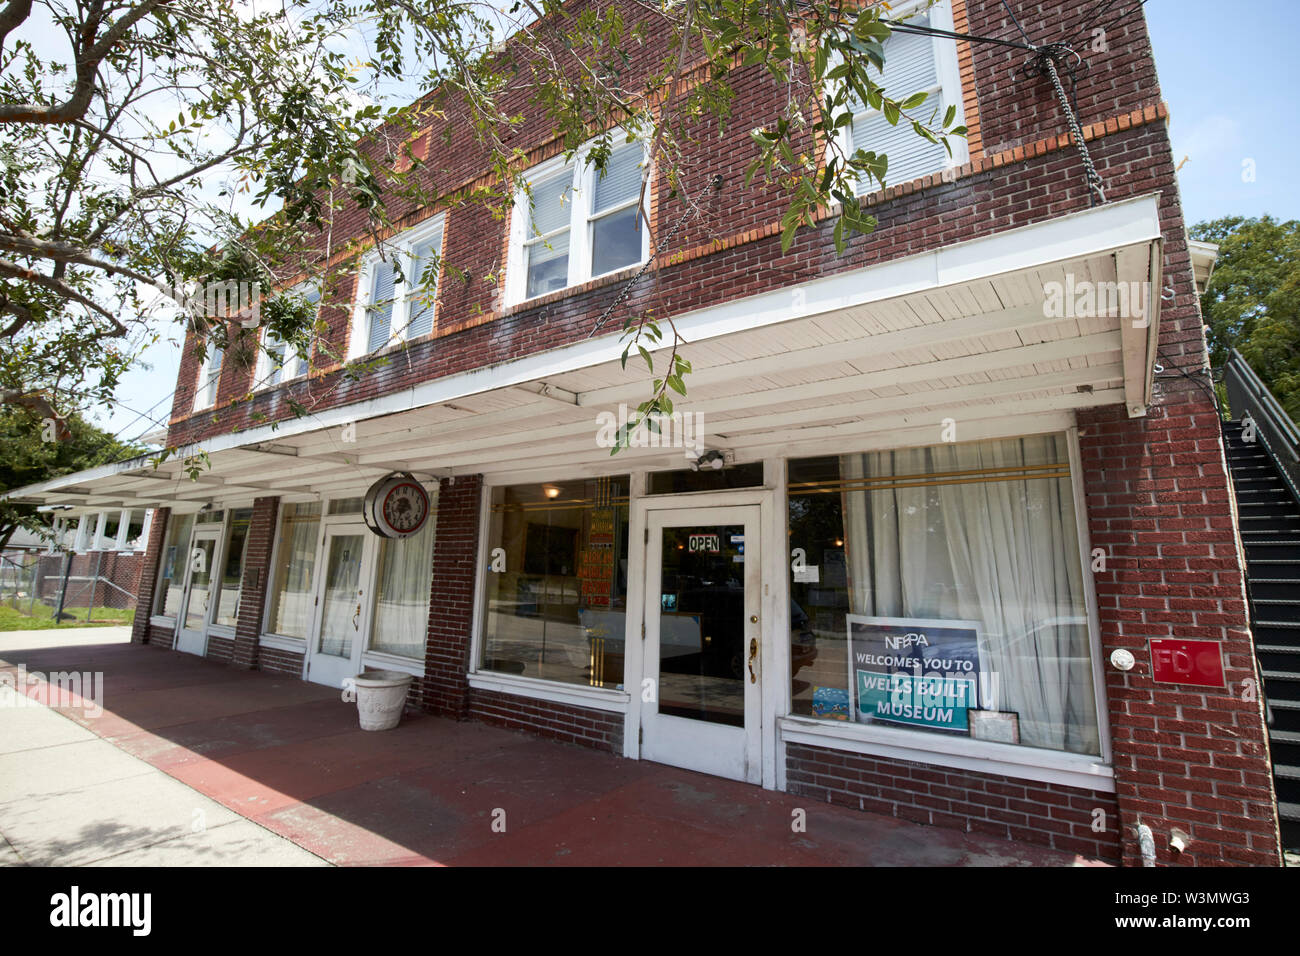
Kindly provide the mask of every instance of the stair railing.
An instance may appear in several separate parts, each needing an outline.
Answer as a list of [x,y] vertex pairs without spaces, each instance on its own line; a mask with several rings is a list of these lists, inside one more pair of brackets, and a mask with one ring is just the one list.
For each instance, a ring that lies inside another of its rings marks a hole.
[[1233,348],[1224,367],[1224,381],[1233,417],[1240,420],[1248,417],[1253,420],[1257,438],[1277,467],[1293,498],[1300,504],[1300,430],[1239,352]]

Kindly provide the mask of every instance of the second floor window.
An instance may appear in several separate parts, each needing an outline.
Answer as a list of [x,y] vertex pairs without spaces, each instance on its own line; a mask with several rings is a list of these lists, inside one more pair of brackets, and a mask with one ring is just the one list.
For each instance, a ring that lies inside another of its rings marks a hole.
[[[920,92],[928,93],[926,101],[909,113],[926,124],[934,113],[937,126],[950,106],[956,106],[958,118],[962,115],[962,97],[955,42],[950,38],[895,32],[884,43],[885,70],[881,73],[871,69],[872,76],[892,99],[904,99]],[[848,155],[861,148],[888,156],[885,180],[890,187],[967,162],[966,142],[958,136],[949,139],[953,152],[951,158],[942,144],[932,143],[916,134],[906,117],[891,125],[882,111],[872,109],[855,99],[853,122],[844,130],[842,144]],[[918,4],[895,5],[893,16],[913,25],[952,31],[949,0],[944,0],[909,17],[908,11]],[[863,174],[855,189],[859,197],[880,189],[879,182]]]
[[[268,328],[264,333],[262,352],[256,378],[257,387],[269,387],[307,375],[310,369],[310,355],[293,349],[279,338]],[[294,290],[296,295],[301,295],[311,309],[313,323],[318,312],[321,297],[319,289],[313,285]]]
[[434,330],[437,288],[443,241],[443,216],[439,215],[399,236],[387,244],[383,258],[374,253],[364,260],[359,279],[359,292],[349,355],[354,358],[381,350],[387,346],[428,335]]
[[532,194],[532,206],[522,189],[515,202],[506,295],[511,304],[557,291],[644,262],[649,252],[648,236],[639,203],[646,154],[641,142],[619,143],[612,150],[602,175],[587,160],[590,151],[582,151],[572,162],[550,161],[530,172],[527,177]]
[[207,354],[199,370],[195,399],[195,410],[207,408],[215,404],[216,400],[223,358],[223,349],[209,343]]

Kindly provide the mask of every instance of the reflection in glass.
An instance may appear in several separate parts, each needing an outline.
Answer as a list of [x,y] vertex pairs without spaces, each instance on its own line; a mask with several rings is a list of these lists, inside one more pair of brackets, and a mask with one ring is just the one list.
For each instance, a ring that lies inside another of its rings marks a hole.
[[364,536],[357,534],[340,534],[331,536],[328,543],[325,591],[318,649],[321,654],[351,658],[353,641],[360,629],[361,597],[359,589]]
[[164,546],[160,562],[160,575],[155,606],[155,614],[174,617],[179,613],[183,592],[187,553],[194,515],[173,515],[169,518]]
[[233,627],[237,621],[242,584],[242,576],[252,511],[248,508],[233,512],[220,586],[214,624]]
[[435,520],[432,510],[419,533],[406,538],[381,540],[380,546],[370,649],[415,659],[423,659],[428,626]]
[[[789,467],[789,545],[802,556],[791,567],[793,712],[832,719],[872,722],[886,717],[854,712],[848,677],[848,615],[976,623],[977,705],[948,727],[914,725],[914,729],[932,733],[959,733],[1075,753],[1100,754],[1083,577],[1065,435],[1040,436],[791,461]],[[913,640],[888,652],[911,661],[951,658],[942,645]],[[890,676],[891,687],[905,692],[907,683]],[[892,675],[899,669],[891,665],[868,668]]]
[[620,687],[623,679],[627,573],[628,478],[617,477],[494,488],[488,537],[487,610],[482,669],[594,686]]
[[190,549],[189,560],[191,569],[190,590],[185,619],[185,628],[192,630],[202,629],[205,625],[209,608],[210,587],[213,571],[212,567],[216,542],[210,538],[195,541]]
[[736,726],[744,726],[745,625],[744,550],[744,525],[675,527],[663,529],[660,598],[659,713]]
[[277,635],[306,638],[312,606],[313,576],[321,508],[320,503],[300,504],[285,504],[273,571],[275,584],[272,591],[268,630]]

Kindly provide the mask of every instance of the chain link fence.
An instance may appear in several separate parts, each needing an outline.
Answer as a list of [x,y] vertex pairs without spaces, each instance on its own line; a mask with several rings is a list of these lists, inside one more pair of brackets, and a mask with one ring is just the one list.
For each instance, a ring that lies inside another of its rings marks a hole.
[[0,625],[6,629],[38,628],[78,624],[129,625],[134,619],[139,569],[128,562],[141,556],[101,552],[78,554],[10,551],[0,554],[0,609]]

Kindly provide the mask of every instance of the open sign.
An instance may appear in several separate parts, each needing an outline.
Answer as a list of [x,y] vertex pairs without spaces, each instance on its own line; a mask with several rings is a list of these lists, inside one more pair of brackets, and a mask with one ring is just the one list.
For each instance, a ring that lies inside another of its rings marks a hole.
[[692,533],[688,539],[688,552],[693,553],[702,553],[715,554],[720,553],[720,535],[715,533]]
[[1153,670],[1153,678],[1156,682],[1186,684],[1212,687],[1224,687],[1225,683],[1221,646],[1219,642],[1207,640],[1151,639],[1149,643]]

